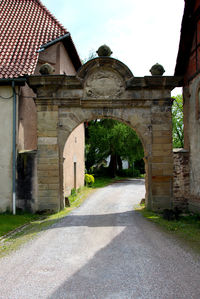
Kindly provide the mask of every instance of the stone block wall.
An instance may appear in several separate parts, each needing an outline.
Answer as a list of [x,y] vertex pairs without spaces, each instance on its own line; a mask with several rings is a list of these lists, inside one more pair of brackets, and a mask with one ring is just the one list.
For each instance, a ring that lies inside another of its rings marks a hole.
[[174,149],[173,151],[174,165],[174,172],[173,193],[174,197],[173,202],[173,207],[177,207],[181,209],[182,210],[187,210],[188,208],[188,202],[190,190],[190,186],[189,167],[189,153],[187,150],[183,149]]
[[35,175],[35,161],[36,151],[26,151],[28,152],[23,152],[18,154],[17,161],[17,194],[16,207],[19,209],[27,211],[32,211],[32,206],[34,205],[33,192],[34,183]]
[[60,186],[59,181],[59,150],[57,142],[57,136],[58,112],[58,108],[56,105],[52,106],[48,105],[47,106],[37,105],[37,115],[38,123],[37,130],[38,138],[37,163],[36,169],[37,173],[37,176],[35,192],[35,203],[34,210],[37,211],[49,210],[52,211],[59,211],[61,208],[61,204],[59,194],[59,190]]
[[167,208],[171,208],[172,202],[172,192],[173,170],[172,143],[172,135],[171,106],[171,101],[160,100],[159,104],[155,101],[151,107],[152,125],[152,160],[151,158],[152,166],[152,180],[151,184],[153,200],[152,209],[158,211]]
[[[106,118],[116,119],[125,123],[135,130],[143,143],[146,167],[146,204],[149,209],[157,211],[172,207],[173,189],[173,169],[172,136],[171,106],[172,102],[170,94],[171,89],[179,84],[179,78],[154,76],[150,77],[133,77],[129,69],[122,63],[112,58],[102,57],[87,62],[80,70],[76,76],[53,75],[49,76],[29,76],[29,86],[35,90],[37,95],[36,99],[38,126],[38,139],[37,164],[36,168],[37,178],[35,193],[36,210],[50,209],[56,211],[64,208],[63,177],[63,152],[66,141],[69,136],[80,124],[93,119]],[[52,162],[55,167],[55,171],[51,172]],[[75,156],[74,162],[78,161]]]

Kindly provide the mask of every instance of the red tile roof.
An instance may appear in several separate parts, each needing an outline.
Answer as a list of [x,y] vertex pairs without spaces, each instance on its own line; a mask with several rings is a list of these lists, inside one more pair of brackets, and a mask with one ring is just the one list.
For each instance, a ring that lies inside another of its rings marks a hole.
[[26,74],[30,75],[34,73],[39,55],[38,51],[41,46],[66,34],[67,30],[63,27],[39,0],[1,0],[0,3],[0,78],[10,78],[22,76]]

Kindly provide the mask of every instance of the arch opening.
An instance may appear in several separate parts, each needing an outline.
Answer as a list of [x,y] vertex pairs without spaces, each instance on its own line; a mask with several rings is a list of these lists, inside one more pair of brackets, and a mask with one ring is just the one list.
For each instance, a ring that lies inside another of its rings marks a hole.
[[[135,130],[124,122],[112,117],[101,117],[101,118],[89,120],[77,125],[68,135],[68,136],[63,149],[63,169],[62,173],[63,177],[63,196],[65,205],[69,205],[68,197],[78,189],[84,186],[84,173],[93,174],[97,183],[105,178],[130,179],[136,178],[144,181],[146,176],[145,171],[146,165],[144,157],[144,148],[142,143]],[[145,186],[144,189],[144,194],[143,199],[145,196]]]
[[67,139],[74,129],[82,123],[96,119],[109,118],[121,121],[135,130],[143,145],[146,174],[146,200],[148,209],[158,211],[172,207],[173,201],[173,158],[172,151],[171,90],[179,84],[179,79],[175,77],[154,76],[150,77],[134,77],[124,64],[108,57],[100,57],[90,61],[81,67],[76,76],[57,75],[45,76],[34,76],[29,78],[29,84],[37,93],[36,103],[37,107],[38,131],[38,138],[35,185],[33,192],[35,210],[51,209],[55,211],[63,208],[63,151]]

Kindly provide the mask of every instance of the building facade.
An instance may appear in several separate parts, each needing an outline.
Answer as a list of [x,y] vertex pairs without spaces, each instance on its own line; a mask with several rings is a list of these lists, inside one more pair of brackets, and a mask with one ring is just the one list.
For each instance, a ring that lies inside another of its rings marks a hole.
[[[189,210],[196,212],[200,212],[200,0],[191,1],[189,0],[185,0],[185,6],[181,30],[181,35],[176,67],[174,75],[183,77],[183,87],[184,121],[184,148],[185,148],[183,161],[188,161],[189,179],[188,179],[186,170],[185,177],[187,187],[186,197]],[[188,159],[186,156],[186,151],[188,151]]]
[[[0,133],[0,137],[2,144],[0,151],[0,212],[13,209],[13,205],[23,209],[35,210],[34,203],[32,196],[32,180],[34,168],[34,155],[37,150],[37,139],[38,135],[36,106],[34,100],[35,95],[26,82],[27,75],[39,75],[40,67],[45,63],[49,63],[54,69],[54,74],[58,74],[75,75],[81,64],[80,59],[78,55],[69,32],[59,23],[39,0],[2,0],[0,4],[0,18],[2,22],[0,29],[0,121],[1,125]],[[65,179],[64,186],[71,190],[74,186],[75,180],[67,181],[68,178],[74,177],[74,172],[73,165],[74,152],[76,152],[77,165],[76,173],[80,174],[76,178],[76,185],[81,187],[84,183],[84,125],[82,124],[74,130],[73,135],[68,138],[67,143],[71,153],[67,155],[67,148],[64,154],[67,158],[64,164]],[[81,145],[74,142],[74,136],[80,141],[81,139]]]

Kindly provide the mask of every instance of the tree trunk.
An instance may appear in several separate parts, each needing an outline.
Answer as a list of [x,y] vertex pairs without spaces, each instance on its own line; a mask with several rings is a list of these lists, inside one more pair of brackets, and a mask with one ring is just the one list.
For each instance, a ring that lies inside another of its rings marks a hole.
[[117,156],[114,152],[113,154],[112,152],[109,166],[109,173],[111,177],[115,177],[116,176],[117,168]]
[[122,161],[120,156],[118,155],[117,154],[117,158],[118,170],[121,171],[122,171]]

